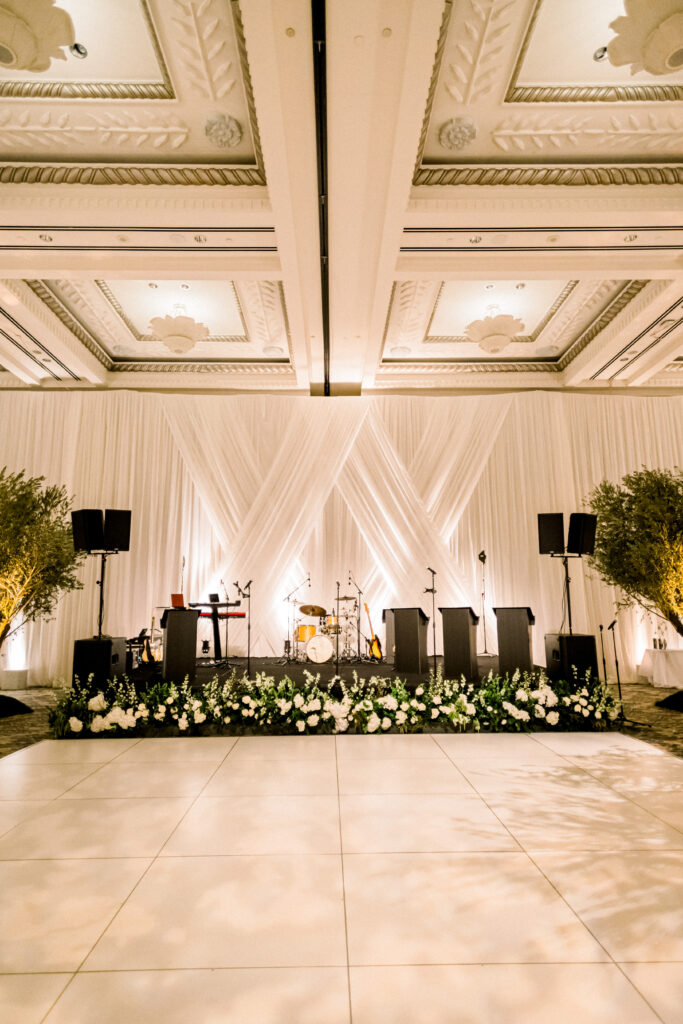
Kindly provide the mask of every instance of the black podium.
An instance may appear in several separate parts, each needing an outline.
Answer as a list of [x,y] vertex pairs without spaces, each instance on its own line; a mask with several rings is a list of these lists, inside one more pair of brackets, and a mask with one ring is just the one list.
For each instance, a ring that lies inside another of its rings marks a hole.
[[427,625],[430,619],[419,606],[411,608],[396,608],[383,610],[382,619],[386,626],[385,659],[389,664],[393,663],[397,672],[415,673],[422,674],[428,670],[427,657]]
[[535,619],[530,608],[526,607],[515,607],[511,608],[493,608],[497,618],[497,626],[499,657],[499,676],[512,675],[516,669],[531,672],[533,668],[532,641],[532,629]]
[[561,634],[545,634],[546,672],[550,680],[563,680],[571,683],[574,679],[573,668],[579,680],[584,679],[587,672],[597,679],[598,675],[598,667],[595,636],[586,634]]
[[172,608],[163,612],[160,623],[163,633],[163,680],[170,682],[182,683],[187,675],[191,683],[195,680],[196,668],[197,624],[200,609]]
[[443,674],[445,679],[459,679],[462,675],[469,681],[478,680],[477,645],[477,627],[479,618],[470,607],[439,608],[442,615],[443,643]]

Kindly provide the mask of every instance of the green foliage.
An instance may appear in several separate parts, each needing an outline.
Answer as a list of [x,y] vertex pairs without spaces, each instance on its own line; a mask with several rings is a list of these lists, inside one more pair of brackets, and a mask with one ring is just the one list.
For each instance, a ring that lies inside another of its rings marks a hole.
[[439,673],[411,691],[401,679],[378,677],[347,682],[338,678],[326,685],[308,671],[300,684],[287,677],[277,681],[261,672],[252,680],[234,673],[222,683],[216,678],[194,691],[188,684],[156,682],[139,691],[126,677],[107,684],[103,691],[95,692],[90,681],[63,693],[50,720],[56,738],[103,734],[108,735],[323,734],[445,731],[515,731],[607,728],[618,716],[619,707],[604,683],[590,678],[550,683],[543,673],[518,673],[502,677],[490,675],[477,687],[462,680],[444,680]]
[[637,604],[667,621],[683,636],[683,472],[677,471],[643,469],[623,477],[621,485],[604,480],[591,493],[588,500],[591,511],[598,516],[595,551],[589,562],[607,584],[618,587],[623,595],[622,606]]
[[64,487],[53,485],[44,486],[44,477],[26,478],[23,472],[9,473],[5,467],[0,472],[0,648],[7,638],[18,618],[26,622],[50,616],[62,593],[81,588],[75,572],[82,557],[74,552],[69,512],[70,503]]

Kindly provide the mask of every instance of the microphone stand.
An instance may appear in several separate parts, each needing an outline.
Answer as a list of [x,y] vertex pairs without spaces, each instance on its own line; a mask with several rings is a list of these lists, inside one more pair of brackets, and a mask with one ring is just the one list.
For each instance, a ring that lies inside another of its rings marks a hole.
[[234,584],[239,594],[240,598],[246,598],[247,602],[247,677],[250,678],[251,674],[250,642],[251,638],[251,587],[254,580],[250,580],[243,589],[238,582]]
[[436,572],[428,566],[427,571],[431,573],[431,588],[425,588],[424,592],[432,594],[432,615],[433,649],[433,674],[436,679],[437,671],[436,637],[435,601],[436,592],[435,581]]
[[336,628],[337,630],[335,635],[336,639],[335,670],[335,674],[339,675],[339,639],[340,631],[339,618],[340,596],[340,584],[338,580],[336,583]]
[[603,636],[603,625],[601,622],[599,625],[600,637],[601,651],[603,670],[603,674],[605,683],[607,683],[607,678],[606,663],[604,647]]
[[617,623],[616,617],[611,624],[607,627],[612,633],[614,656],[620,707],[618,719],[622,724],[628,724],[646,727],[651,727],[651,723],[644,723],[626,717],[624,712],[618,660],[615,634],[614,630]]
[[485,608],[486,582],[486,554],[484,549],[479,553],[478,557],[482,565],[482,588],[481,597],[482,617],[484,641],[484,655],[488,655],[487,646]]
[[283,658],[278,661],[279,664],[286,664],[287,662],[294,661],[293,646],[293,616],[292,607],[293,597],[307,582],[310,588],[310,573],[308,573],[306,578],[297,585],[283,600],[288,602],[288,625],[289,637],[285,644],[285,649]]
[[361,635],[360,624],[361,614],[360,610],[361,606],[361,600],[362,592],[349,569],[349,585],[353,585],[357,592],[358,598],[356,619],[357,617],[357,662],[362,662],[361,651]]

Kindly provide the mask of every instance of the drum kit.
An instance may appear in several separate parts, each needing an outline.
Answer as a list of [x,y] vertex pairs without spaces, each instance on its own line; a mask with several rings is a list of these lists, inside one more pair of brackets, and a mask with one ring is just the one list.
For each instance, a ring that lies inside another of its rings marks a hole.
[[[360,610],[356,596],[340,596],[333,603],[338,609],[338,614],[329,614],[323,606],[315,604],[302,604],[298,606],[297,616],[294,620],[290,656],[294,661],[310,661],[317,664],[329,662],[336,655],[338,643],[338,660],[349,661],[356,660],[357,654],[355,643],[358,634]],[[305,619],[316,619],[317,623],[301,621]]]

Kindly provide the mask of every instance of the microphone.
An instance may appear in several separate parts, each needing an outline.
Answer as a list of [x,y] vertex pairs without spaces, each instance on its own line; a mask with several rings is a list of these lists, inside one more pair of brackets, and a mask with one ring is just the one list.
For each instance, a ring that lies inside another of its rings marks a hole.
[[484,549],[479,553],[478,558],[482,563],[483,564],[485,564],[486,560],[486,554]]
[[239,585],[238,581],[234,581],[233,586],[235,586],[239,591]]
[[429,567],[427,567],[427,571],[428,571],[434,575],[436,575],[436,571],[432,569]]
[[609,630],[613,630],[617,622],[616,618],[615,620],[611,621],[613,622],[606,628]]
[[252,582],[254,582],[250,579],[248,583],[245,585],[244,589],[245,591],[248,590],[251,585]]
[[600,622],[599,627],[600,632],[604,631],[603,630],[603,624],[601,623]]

